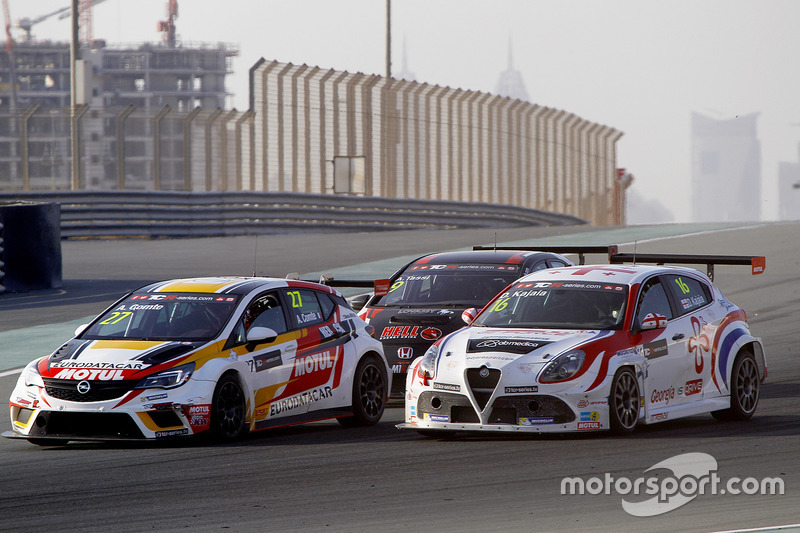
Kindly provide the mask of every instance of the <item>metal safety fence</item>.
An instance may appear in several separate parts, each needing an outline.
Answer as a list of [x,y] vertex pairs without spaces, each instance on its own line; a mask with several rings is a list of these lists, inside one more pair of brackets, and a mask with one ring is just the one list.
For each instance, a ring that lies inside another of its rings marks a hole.
[[[254,191],[322,194],[345,193],[371,197],[483,203],[518,206],[565,214],[603,225],[624,223],[617,178],[616,143],[623,133],[611,127],[593,123],[568,112],[484,93],[273,61],[260,61],[252,67],[249,111],[138,107],[115,108],[79,106],[72,114],[69,109],[32,106],[13,114],[0,110],[0,192],[56,190]],[[78,159],[72,160],[72,130],[75,134]]]

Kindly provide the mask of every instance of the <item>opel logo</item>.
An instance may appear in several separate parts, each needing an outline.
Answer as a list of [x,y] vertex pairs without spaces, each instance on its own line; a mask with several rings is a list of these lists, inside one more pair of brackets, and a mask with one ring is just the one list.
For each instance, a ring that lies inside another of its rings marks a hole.
[[87,394],[90,390],[91,386],[89,381],[84,380],[84,381],[79,382],[77,386],[77,391],[82,394]]
[[488,368],[484,366],[480,368],[479,374],[481,378],[486,378],[488,377],[490,373]]

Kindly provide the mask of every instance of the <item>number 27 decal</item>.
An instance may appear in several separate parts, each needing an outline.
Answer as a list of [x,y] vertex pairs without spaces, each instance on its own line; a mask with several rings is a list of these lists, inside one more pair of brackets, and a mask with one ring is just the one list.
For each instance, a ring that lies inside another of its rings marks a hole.
[[126,318],[133,313],[129,311],[119,312],[114,311],[116,312],[112,312],[111,316],[98,324],[102,325],[111,325],[116,324]]

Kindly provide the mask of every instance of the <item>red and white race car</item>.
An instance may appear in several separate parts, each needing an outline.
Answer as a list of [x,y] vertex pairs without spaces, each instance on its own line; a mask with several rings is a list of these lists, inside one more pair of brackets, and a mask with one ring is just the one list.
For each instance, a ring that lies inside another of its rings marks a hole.
[[[608,429],[623,433],[633,431],[639,423],[648,424],[709,412],[719,419],[749,419],[756,410],[761,384],[767,373],[763,342],[750,334],[745,312],[725,298],[709,277],[692,268],[614,264],[557,268],[539,271],[515,281],[481,311],[470,325],[438,341],[408,369],[404,429],[414,429],[426,435],[457,431],[558,432]],[[751,262],[754,273],[764,272],[764,258],[650,255],[638,261],[715,264]],[[621,255],[610,256],[612,263],[626,259]]]
[[31,362],[23,371],[10,398],[11,430],[5,437],[24,438],[36,444],[62,444],[68,440],[159,439],[211,433],[220,440],[234,440],[253,430],[335,417],[344,425],[368,425],[377,423],[383,413],[392,378],[380,342],[373,338],[374,329],[363,322],[338,291],[315,283],[268,278],[199,278],[165,281],[140,288],[119,300],[52,354]]

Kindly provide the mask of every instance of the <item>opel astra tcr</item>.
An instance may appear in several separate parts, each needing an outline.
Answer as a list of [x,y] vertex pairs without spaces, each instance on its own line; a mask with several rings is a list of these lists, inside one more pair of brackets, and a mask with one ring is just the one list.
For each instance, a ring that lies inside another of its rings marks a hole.
[[312,420],[336,418],[344,425],[371,425],[381,419],[391,379],[380,342],[373,338],[374,329],[363,322],[335,289],[314,283],[266,278],[204,278],[167,281],[146,286],[123,297],[50,355],[31,362],[22,373],[10,399],[12,431],[3,436],[24,438],[36,444],[57,444],[67,440],[154,439],[210,434],[221,440],[234,440],[251,431]]
[[[536,272],[517,280],[495,298],[476,316],[470,326],[437,341],[424,356],[413,361],[408,373],[404,428],[427,434],[457,431],[501,431],[560,432],[610,429],[622,433],[633,431],[639,423],[648,424],[709,412],[718,419],[749,419],[757,408],[760,386],[766,375],[766,361],[761,340],[750,334],[745,312],[725,298],[708,276],[688,267],[631,265],[569,266]],[[755,274],[763,271],[763,258],[749,258]],[[720,262],[729,256],[705,256],[700,259],[707,263]]]

